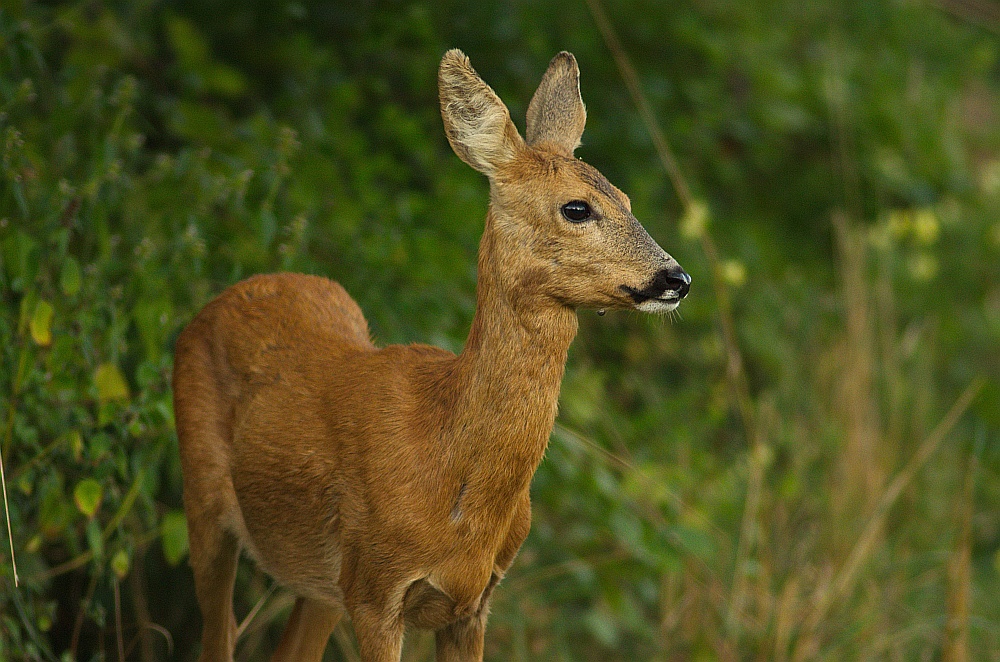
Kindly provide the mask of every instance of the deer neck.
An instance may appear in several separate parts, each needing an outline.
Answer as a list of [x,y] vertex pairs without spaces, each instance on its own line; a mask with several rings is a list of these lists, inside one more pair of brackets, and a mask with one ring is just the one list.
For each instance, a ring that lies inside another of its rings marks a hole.
[[490,210],[480,248],[476,311],[466,345],[457,362],[455,375],[459,407],[455,409],[453,459],[457,470],[469,476],[469,482],[513,497],[525,490],[544,453],[555,419],[560,386],[564,372],[568,349],[577,331],[578,323],[575,311],[535,292],[531,286],[510,273],[510,263],[504,263],[502,240],[495,231],[495,217]]

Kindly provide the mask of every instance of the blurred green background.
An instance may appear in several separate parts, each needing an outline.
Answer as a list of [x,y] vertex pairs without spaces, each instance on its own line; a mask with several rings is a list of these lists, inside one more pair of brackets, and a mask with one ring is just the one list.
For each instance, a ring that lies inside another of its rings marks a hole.
[[[631,196],[636,216],[694,277],[692,292],[675,319],[584,311],[567,367],[557,428],[533,485],[534,529],[494,600],[487,640],[488,660],[1000,660],[1000,7],[988,0],[684,0],[658,3],[616,0],[346,2],[5,0],[0,11],[0,433],[20,587],[16,590],[5,528],[0,551],[0,660],[195,660],[200,626],[190,574],[169,388],[173,340],[198,309],[228,285],[254,273],[288,269],[323,274],[342,282],[365,310],[378,343],[424,341],[460,351],[474,310],[475,253],[488,198],[487,182],[450,153],[437,107],[436,68],[445,49],[459,46],[508,105],[518,125],[549,58],[564,48],[578,57],[590,123],[578,154]],[[247,563],[240,570],[235,601],[239,620],[257,607],[238,644],[238,659],[262,659],[273,648],[291,599]],[[328,660],[357,660],[349,625],[340,626],[327,652]],[[410,633],[405,660],[432,660],[432,637]]]

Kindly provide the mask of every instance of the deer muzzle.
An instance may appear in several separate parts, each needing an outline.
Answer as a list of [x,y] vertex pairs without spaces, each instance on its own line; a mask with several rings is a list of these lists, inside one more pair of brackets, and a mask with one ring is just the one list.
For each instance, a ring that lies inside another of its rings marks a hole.
[[659,270],[646,285],[639,289],[624,285],[620,286],[621,290],[631,298],[637,309],[646,312],[668,312],[675,309],[690,290],[691,277],[675,262],[672,266]]

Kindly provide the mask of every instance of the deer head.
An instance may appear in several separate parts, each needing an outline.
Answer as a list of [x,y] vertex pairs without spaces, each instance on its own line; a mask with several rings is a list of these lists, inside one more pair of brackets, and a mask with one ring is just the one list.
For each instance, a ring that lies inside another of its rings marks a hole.
[[620,308],[662,313],[672,311],[688,293],[691,277],[652,239],[632,214],[629,198],[591,166],[573,156],[582,134],[587,114],[579,91],[579,71],[574,55],[564,51],[553,58],[527,110],[526,138],[522,138],[511,120],[508,109],[471,66],[467,57],[457,49],[446,52],[439,70],[440,103],[447,137],[457,156],[490,180],[490,204],[480,261],[489,264],[502,289],[536,305],[554,305],[572,308]]

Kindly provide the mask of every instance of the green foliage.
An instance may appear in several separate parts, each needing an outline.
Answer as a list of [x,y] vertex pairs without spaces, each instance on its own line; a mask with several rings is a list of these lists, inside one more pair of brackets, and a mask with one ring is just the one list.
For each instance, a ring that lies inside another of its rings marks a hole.
[[[488,198],[485,181],[451,154],[441,130],[435,85],[437,64],[446,47],[461,46],[520,121],[545,64],[561,48],[578,55],[590,122],[579,154],[632,196],[635,215],[693,275],[694,287],[677,320],[584,312],[566,371],[559,423],[533,486],[534,529],[495,598],[486,655],[493,660],[842,659],[990,659],[1000,647],[1000,444],[1000,45],[995,34],[924,2],[606,2],[603,6],[695,199],[687,207],[672,191],[655,147],[586,1],[329,3],[314,2],[38,2],[19,0],[0,8],[0,435],[21,586],[15,590],[8,549],[0,543],[0,659],[114,659],[119,637],[130,659],[196,659],[199,624],[190,574],[170,392],[173,340],[192,315],[224,287],[250,274],[283,269],[320,273],[341,281],[362,306],[380,343],[422,341],[460,350],[473,313],[476,247]],[[241,639],[239,654],[253,660],[272,646],[280,626],[280,590]],[[268,581],[247,564],[237,580],[236,611],[241,617],[267,593]],[[935,428],[971,383],[984,384],[966,409],[936,437]],[[407,659],[429,659],[425,637],[413,636]],[[348,659],[349,638],[338,637],[327,658]]]
[[187,524],[183,511],[172,511],[163,516],[161,527],[161,533],[164,557],[170,565],[175,566],[185,559],[188,549]]

